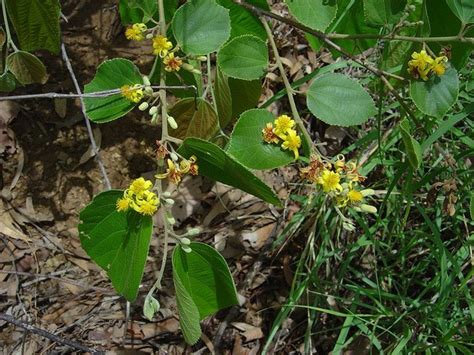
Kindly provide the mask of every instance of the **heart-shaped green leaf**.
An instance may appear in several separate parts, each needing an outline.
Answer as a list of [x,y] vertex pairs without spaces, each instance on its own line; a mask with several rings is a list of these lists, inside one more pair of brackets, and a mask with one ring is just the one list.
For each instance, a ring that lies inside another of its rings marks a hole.
[[250,12],[241,6],[231,0],[217,0],[218,3],[226,8],[230,10],[231,30],[231,39],[239,36],[251,34],[263,40],[266,40],[266,32],[262,24],[259,19]]
[[250,169],[270,169],[286,165],[294,160],[293,152],[286,150],[282,150],[280,144],[267,143],[262,140],[262,130],[266,124],[275,120],[274,115],[267,111],[262,109],[253,109],[245,112],[241,115],[233,130],[229,144],[227,149],[227,153],[231,154],[235,159]]
[[[105,61],[97,68],[97,73],[91,82],[85,86],[84,93],[90,93],[115,89],[120,89],[123,85],[128,85],[132,86],[136,84],[143,84],[142,77],[137,67],[130,61],[126,59],[117,58]],[[134,108],[136,104],[128,100],[119,93],[111,96],[94,98],[85,98],[84,101],[88,118],[97,123],[103,123],[111,121],[124,116]]]
[[336,15],[337,9],[337,3],[333,0],[286,0],[290,12],[297,20],[299,22],[313,29],[321,31],[325,31]]
[[116,201],[124,195],[122,190],[110,190],[96,195],[91,203],[80,212],[80,218],[81,222],[78,227],[82,246],[89,256],[102,268],[106,271],[116,291],[125,297],[130,302],[135,300],[142,277],[148,253],[149,245],[153,226],[152,217],[139,214],[134,211],[120,212],[116,210]]
[[220,49],[217,60],[219,67],[227,76],[234,78],[246,80],[253,80],[258,79],[263,76],[268,65],[268,49],[264,41],[252,35],[242,35],[244,36],[237,37],[228,42],[225,46]]
[[217,50],[226,42],[230,35],[230,21],[229,10],[219,5],[213,0],[190,0],[178,9],[175,14],[172,21],[172,27],[175,38],[183,51],[188,54],[199,55],[205,55]]
[[199,167],[199,174],[209,178],[240,189],[265,201],[280,207],[281,203],[273,191],[264,183],[234,158],[216,145],[200,139],[194,138],[187,138],[180,147],[177,152],[186,158],[190,158],[194,154],[197,158],[197,163]]
[[458,96],[459,88],[459,81],[457,71],[452,67],[445,71],[445,75],[439,76],[433,75],[426,81],[412,81],[410,84],[410,96],[419,110],[428,115],[433,116],[438,118],[442,118],[456,101]]
[[341,74],[331,73],[317,77],[310,86],[307,93],[307,104],[310,111],[318,118],[330,125],[347,126],[358,125],[364,123],[376,112],[374,103],[370,96],[359,83]]

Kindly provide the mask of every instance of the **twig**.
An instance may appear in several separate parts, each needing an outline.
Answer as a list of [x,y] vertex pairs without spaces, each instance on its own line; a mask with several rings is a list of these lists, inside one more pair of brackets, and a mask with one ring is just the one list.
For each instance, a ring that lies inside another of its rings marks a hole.
[[105,354],[105,352],[92,349],[81,344],[65,339],[59,337],[47,331],[32,325],[24,322],[4,313],[0,313],[0,320],[2,320],[15,325],[24,329],[29,332],[36,334],[49,339],[54,342],[62,344],[83,352],[89,352],[93,354]]
[[[84,101],[82,97],[80,97],[81,107],[84,117],[85,122],[88,132],[95,158],[103,176],[105,186],[107,191],[111,189],[111,185],[109,180],[103,163],[100,157],[99,153],[92,130],[91,125],[86,112],[85,107]],[[62,43],[61,47],[62,55],[68,70],[77,92],[80,96],[82,93],[67,53],[64,43]]]
[[[68,94],[52,92],[48,93],[6,96],[0,97],[0,101],[15,100],[20,100],[38,98],[48,98],[52,99],[59,98],[97,98],[113,96],[117,94],[121,93],[121,89],[110,89],[112,90],[107,90],[88,93]],[[193,85],[184,85],[166,86],[152,85],[151,88],[154,89],[194,89],[195,92],[197,92],[197,88]]]
[[310,28],[291,19],[283,17],[272,12],[267,11],[252,5],[244,2],[245,1],[234,0],[234,2],[246,8],[260,16],[262,15],[270,17],[304,31],[319,38],[334,39],[336,40],[341,39],[350,40],[371,39],[395,41],[406,41],[419,43],[438,42],[457,42],[474,44],[474,38],[470,37],[463,37],[461,32],[459,36],[431,37],[417,37],[403,36],[392,34],[388,35],[366,34],[347,34],[331,33],[327,34]]

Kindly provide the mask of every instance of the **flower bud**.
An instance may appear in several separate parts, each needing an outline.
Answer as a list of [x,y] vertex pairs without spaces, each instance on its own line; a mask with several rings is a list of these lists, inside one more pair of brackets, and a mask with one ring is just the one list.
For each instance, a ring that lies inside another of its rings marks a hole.
[[183,245],[187,246],[191,244],[191,240],[188,238],[184,237],[180,239],[180,243]]
[[369,213],[373,213],[373,214],[377,213],[377,211],[376,207],[369,205],[365,204],[361,204],[360,207],[361,211],[364,212]]
[[194,66],[188,63],[183,63],[181,67],[185,70],[190,71],[192,71],[194,68]]
[[201,233],[201,229],[199,228],[192,228],[188,230],[186,234],[191,237],[199,235]]
[[151,33],[148,33],[145,37],[147,39],[151,39],[155,36]]
[[152,114],[151,123],[155,124],[157,122],[158,118],[158,113],[155,113],[153,116]]
[[203,62],[207,60],[207,57],[205,56],[199,56],[195,58],[198,59],[196,60]]
[[148,76],[145,75],[142,77],[143,83],[145,86],[150,86],[151,84],[150,80],[149,80]]
[[163,192],[162,195],[163,197],[168,198],[172,196],[171,192],[167,191]]
[[169,205],[174,205],[175,201],[173,199],[169,198],[167,199],[165,199],[164,202]]
[[171,216],[167,216],[166,218],[168,223],[171,225],[174,225],[176,222],[175,218]]
[[193,69],[191,72],[195,74],[201,75],[202,74],[200,70],[196,69]]
[[149,114],[153,116],[154,115],[158,112],[158,107],[156,106],[152,106],[149,111]]
[[177,123],[173,117],[172,116],[168,116],[167,119],[168,124],[169,124],[172,129],[177,129],[178,127]]
[[176,153],[172,152],[170,154],[171,159],[176,162],[177,160],[178,162],[179,158]]
[[365,189],[360,191],[361,193],[364,197],[374,195],[375,193],[376,192],[372,189]]
[[192,251],[192,249],[188,246],[184,246],[182,245],[181,247],[183,251],[187,253],[191,253]]
[[150,105],[146,102],[142,102],[138,107],[138,108],[141,112],[142,111],[148,110],[147,109],[149,106]]
[[146,86],[144,90],[145,95],[150,96],[153,94],[153,90],[150,86]]

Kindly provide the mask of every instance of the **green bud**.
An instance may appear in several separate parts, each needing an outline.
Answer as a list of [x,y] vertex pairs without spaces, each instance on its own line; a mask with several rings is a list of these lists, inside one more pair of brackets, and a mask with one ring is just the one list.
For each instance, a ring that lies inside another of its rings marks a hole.
[[169,198],[167,199],[165,199],[164,202],[169,205],[174,205],[175,201],[173,199]]
[[184,237],[180,239],[180,243],[185,246],[187,246],[191,244],[191,240],[188,238]]
[[360,191],[361,193],[364,197],[374,195],[375,193],[376,192],[372,189],[365,189]]
[[143,83],[145,86],[150,86],[151,84],[150,80],[149,80],[148,76],[145,75],[142,77]]
[[171,225],[174,225],[176,222],[175,218],[171,216],[167,216],[166,218],[168,223]]
[[173,117],[172,116],[168,116],[167,119],[168,124],[169,124],[172,129],[177,129],[178,127],[177,123]]
[[363,212],[376,214],[377,212],[377,211],[376,207],[369,205],[365,204],[361,204],[360,207],[361,211]]
[[172,196],[171,192],[167,191],[166,191],[162,193],[163,197],[168,198]]
[[188,63],[183,63],[182,66],[183,69],[188,71],[192,71],[194,68],[194,66]]
[[160,303],[152,296],[151,295],[147,295],[144,302],[143,309],[144,316],[150,321],[151,321],[155,313],[159,311],[160,307]]
[[193,69],[191,72],[195,74],[201,75],[202,74],[200,70],[196,69]]
[[138,108],[141,112],[142,111],[148,110],[147,109],[149,106],[150,105],[146,102],[142,102],[138,107]]
[[176,162],[177,160],[178,162],[179,158],[176,153],[172,152],[170,154],[171,159]]
[[199,56],[195,58],[198,59],[196,60],[203,62],[207,60],[207,57],[205,56]]
[[149,114],[153,116],[154,115],[158,112],[158,107],[156,106],[152,106],[149,110]]
[[182,245],[181,247],[183,251],[187,253],[191,253],[192,251],[192,249],[188,246],[184,246]]
[[192,228],[188,230],[186,234],[187,235],[191,237],[199,235],[201,233],[201,229],[199,228]]
[[154,37],[152,33],[148,33],[145,37],[147,39],[152,39]]

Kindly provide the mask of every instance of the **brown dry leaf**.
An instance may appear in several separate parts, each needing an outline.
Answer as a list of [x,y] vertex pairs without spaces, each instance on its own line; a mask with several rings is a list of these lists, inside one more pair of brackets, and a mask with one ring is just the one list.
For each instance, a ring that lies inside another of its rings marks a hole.
[[0,233],[1,233],[9,237],[27,242],[31,242],[31,239],[23,233],[20,229],[16,227],[11,215],[9,213],[3,200],[0,200]]
[[156,323],[149,323],[141,326],[141,330],[143,333],[145,338],[150,338],[154,336],[158,335],[162,333],[175,333],[180,329],[179,322],[176,318],[171,317]]
[[246,241],[250,243],[251,247],[257,250],[261,248],[265,243],[268,239],[274,229],[276,224],[272,223],[267,225],[252,232],[242,232],[241,236],[243,241]]
[[235,322],[231,323],[234,327],[241,331],[243,336],[245,337],[245,341],[248,342],[257,339],[263,338],[264,335],[262,329],[246,323],[238,322]]

